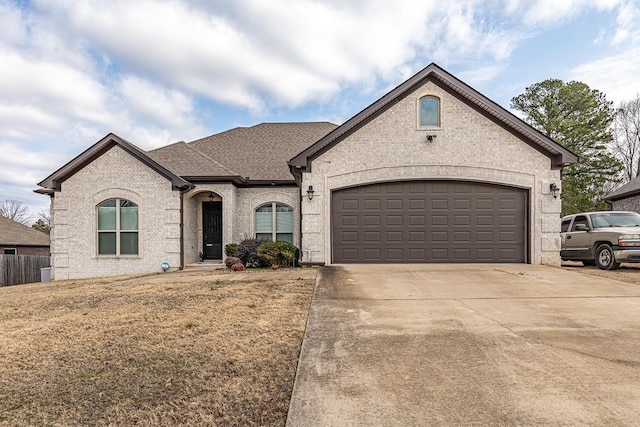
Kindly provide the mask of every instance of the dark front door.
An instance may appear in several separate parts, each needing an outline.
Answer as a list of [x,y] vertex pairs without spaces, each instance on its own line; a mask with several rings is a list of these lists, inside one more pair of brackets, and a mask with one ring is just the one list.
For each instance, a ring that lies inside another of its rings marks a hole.
[[213,202],[203,202],[203,253],[205,259],[222,259],[222,201],[215,201]]

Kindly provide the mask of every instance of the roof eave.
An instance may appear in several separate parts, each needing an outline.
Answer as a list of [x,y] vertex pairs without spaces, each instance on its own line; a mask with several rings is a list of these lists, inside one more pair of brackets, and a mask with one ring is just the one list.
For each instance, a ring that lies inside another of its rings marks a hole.
[[173,189],[181,189],[191,187],[191,184],[167,169],[152,159],[143,151],[129,142],[112,133],[110,133],[39,183],[38,185],[48,191],[60,191],[62,182],[74,175],[88,164],[99,157],[114,146],[118,146],[137,159],[170,181]]

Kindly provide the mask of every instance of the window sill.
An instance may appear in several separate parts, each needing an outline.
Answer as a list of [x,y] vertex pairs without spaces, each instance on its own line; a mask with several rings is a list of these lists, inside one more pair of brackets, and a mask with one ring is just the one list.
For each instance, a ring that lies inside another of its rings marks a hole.
[[101,259],[140,259],[144,258],[140,255],[139,254],[135,255],[96,255],[95,258],[100,260]]
[[418,126],[417,129],[419,131],[440,131],[444,130],[442,126]]

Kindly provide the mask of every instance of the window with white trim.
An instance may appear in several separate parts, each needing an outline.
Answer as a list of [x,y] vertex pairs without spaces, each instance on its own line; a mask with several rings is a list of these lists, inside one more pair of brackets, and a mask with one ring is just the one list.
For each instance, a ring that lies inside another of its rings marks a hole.
[[98,205],[97,209],[98,213],[98,255],[137,255],[139,242],[138,223],[138,205],[126,199],[111,199],[105,201]]
[[15,248],[4,248],[4,255],[17,255],[17,249]]
[[271,202],[258,207],[255,211],[255,222],[256,238],[259,239],[277,241],[284,241],[293,244],[293,237],[294,221],[293,208],[285,204],[275,202]]
[[419,123],[421,127],[440,127],[440,99],[434,96],[424,96],[419,101]]

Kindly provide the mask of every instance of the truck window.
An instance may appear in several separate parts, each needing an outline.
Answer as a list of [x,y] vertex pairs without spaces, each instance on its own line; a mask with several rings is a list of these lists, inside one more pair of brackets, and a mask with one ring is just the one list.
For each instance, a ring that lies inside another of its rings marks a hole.
[[580,224],[584,224],[588,229],[589,227],[587,217],[583,215],[576,217],[572,227],[571,231],[575,231],[577,225]]
[[561,232],[568,232],[571,220],[570,218],[562,221],[561,228]]

